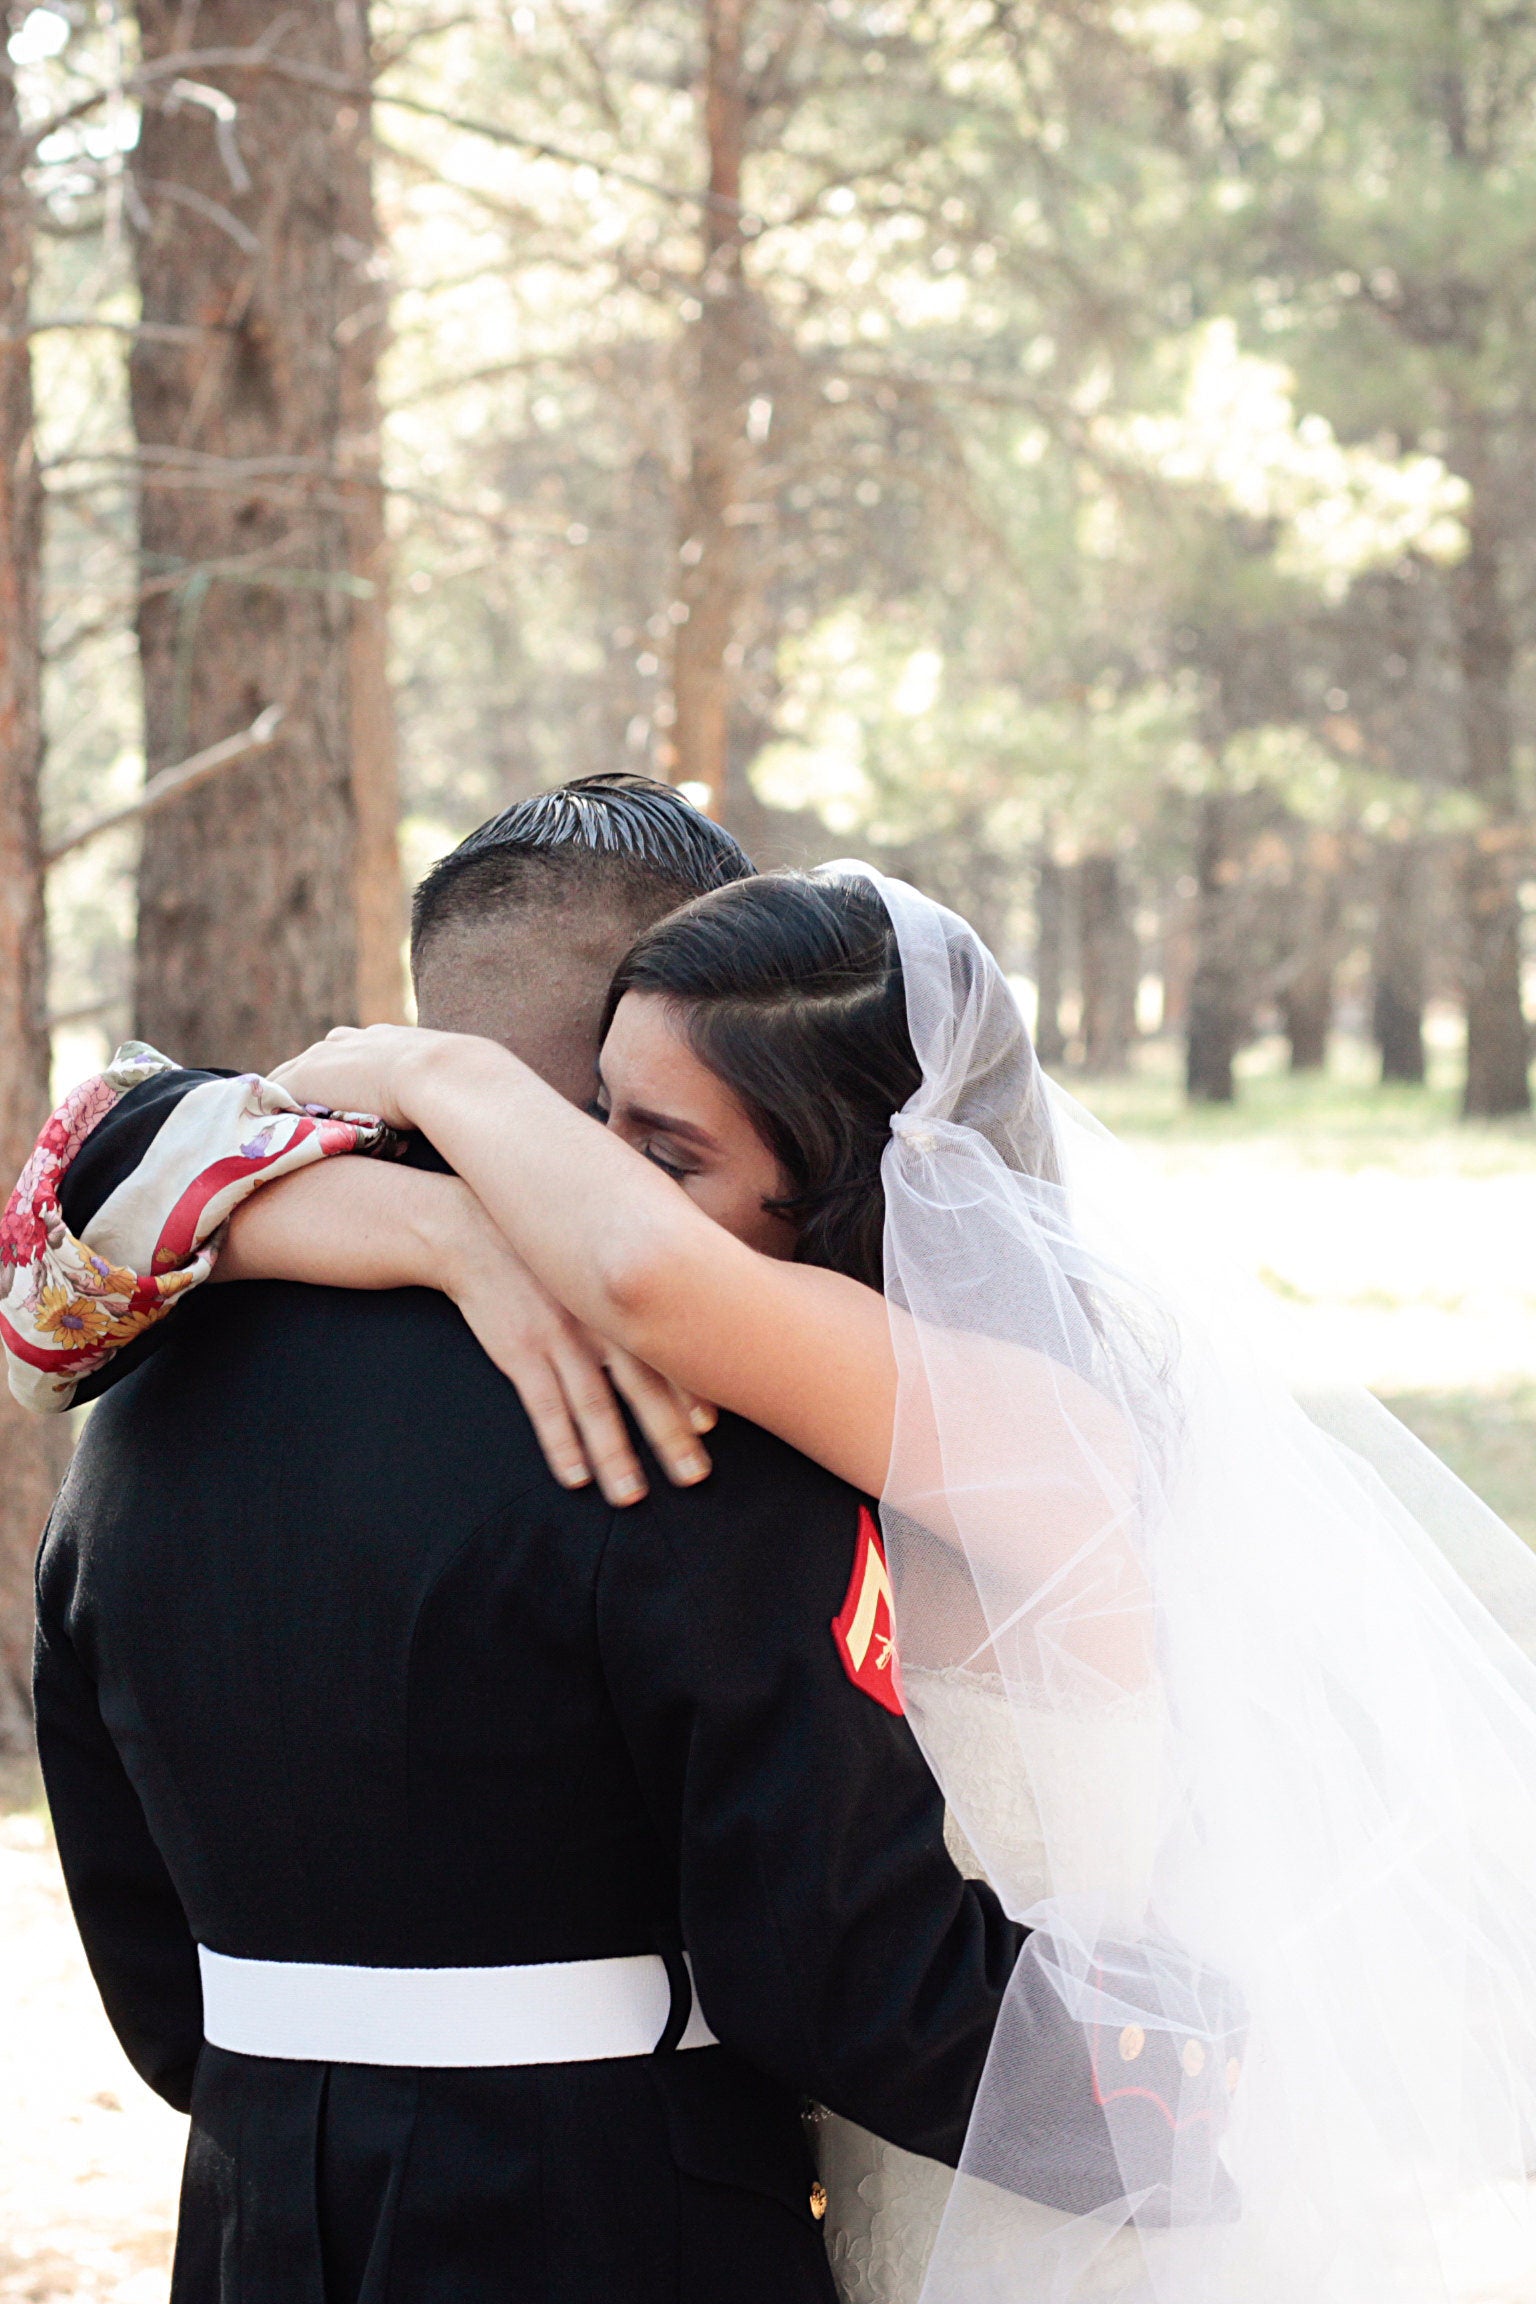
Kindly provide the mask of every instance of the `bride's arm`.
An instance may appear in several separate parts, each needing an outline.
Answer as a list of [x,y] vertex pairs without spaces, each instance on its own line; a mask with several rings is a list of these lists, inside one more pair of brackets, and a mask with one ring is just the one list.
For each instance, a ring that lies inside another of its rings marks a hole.
[[[379,1026],[337,1035],[279,1071],[291,1090],[421,1127],[538,1277],[574,1314],[680,1384],[769,1429],[866,1493],[878,1493],[966,1554],[988,1585],[988,1614],[995,1625],[1049,1586],[1063,1608],[1076,1595],[1084,1622],[1080,1660],[1109,1685],[1134,1688],[1146,1677],[1139,1636],[1143,1582],[1135,1545],[1137,1473],[1133,1425],[1121,1408],[1056,1358],[1018,1342],[919,1325],[872,1290],[840,1274],[759,1254],[708,1218],[664,1171],[551,1090],[498,1043]],[[907,1374],[899,1494],[888,1483],[900,1359]]]
[[716,1421],[713,1407],[689,1397],[622,1349],[588,1332],[538,1283],[465,1185],[454,1176],[345,1159],[291,1178],[292,1192],[270,1187],[237,1210],[228,1227],[215,1282],[269,1279],[370,1290],[420,1286],[441,1290],[455,1302],[475,1335],[517,1390],[551,1469],[569,1487],[594,1479],[612,1504],[632,1504],[646,1493],[646,1480],[613,1396],[615,1390],[627,1401],[665,1472],[679,1486],[705,1478],[711,1463],[697,1436]]
[[841,1275],[760,1255],[715,1224],[662,1171],[553,1091],[501,1046],[461,1036],[379,1027],[335,1036],[279,1071],[296,1095],[320,1097],[346,1080],[349,1096],[366,1085],[370,1109],[384,1109],[427,1134],[539,1279],[574,1316],[683,1386],[764,1425],[867,1493],[882,1488],[889,1456],[897,1374],[886,1307],[879,1294]]
[[[710,1464],[697,1436],[711,1427],[714,1412],[578,1325],[533,1279],[463,1185],[449,1177],[341,1156],[397,1148],[377,1121],[302,1110],[283,1090],[258,1076],[182,1071],[154,1051],[129,1043],[103,1075],[81,1084],[48,1122],[0,1221],[0,1339],[11,1390],[34,1411],[58,1413],[108,1387],[157,1345],[176,1306],[211,1278],[277,1278],[360,1288],[425,1285],[447,1291],[520,1394],[554,1473],[574,1487],[595,1475],[611,1503],[630,1503],[646,1492],[644,1474],[612,1392],[627,1400],[669,1478],[683,1484],[705,1477]],[[264,1193],[303,1174],[317,1188],[258,1215]]]
[[108,1386],[155,1346],[159,1324],[212,1274],[226,1221],[236,1206],[277,1179],[338,1156],[398,1149],[377,1120],[305,1110],[260,1076],[180,1070],[151,1048],[130,1041],[102,1074],[78,1084],[46,1124],[0,1219],[0,1331],[12,1393],[36,1413],[59,1413]]

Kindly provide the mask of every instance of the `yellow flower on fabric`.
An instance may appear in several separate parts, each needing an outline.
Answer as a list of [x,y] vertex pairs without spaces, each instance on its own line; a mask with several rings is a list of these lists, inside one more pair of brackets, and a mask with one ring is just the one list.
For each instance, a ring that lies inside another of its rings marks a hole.
[[94,1347],[111,1338],[115,1323],[113,1313],[100,1303],[63,1285],[55,1284],[43,1288],[35,1317],[36,1327],[61,1348],[76,1349]]
[[[132,1294],[138,1276],[130,1270],[113,1265],[93,1250],[85,1249],[84,1259],[100,1284],[100,1293],[127,1297]],[[91,1294],[98,1291],[92,1286]]]
[[114,1345],[121,1345],[132,1341],[148,1327],[154,1325],[169,1307],[161,1305],[134,1312],[123,1313],[111,1320],[107,1333],[107,1340]]

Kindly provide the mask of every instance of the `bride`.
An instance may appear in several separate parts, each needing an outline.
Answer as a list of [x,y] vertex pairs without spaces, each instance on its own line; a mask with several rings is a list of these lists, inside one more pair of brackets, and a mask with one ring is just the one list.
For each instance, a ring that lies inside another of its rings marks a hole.
[[[958,2179],[826,2117],[819,2124],[834,2271],[855,2304],[1131,2304],[1385,2304],[1466,2294],[1457,2255],[1475,2218],[1495,2216],[1536,2257],[1528,2162],[1536,2128],[1536,1677],[1515,1635],[1535,1618],[1536,1563],[1388,1418],[1298,1400],[1266,1367],[1107,1137],[1041,1074],[1006,979],[965,923],[900,884],[849,865],[740,882],[697,900],[643,935],[613,984],[595,1114],[578,1112],[496,1043],[394,1027],[339,1031],[274,1075],[291,1100],[423,1131],[456,1176],[330,1159],[250,1198],[230,1225],[220,1276],[449,1287],[492,1358],[513,1364],[505,1303],[529,1271],[585,1327],[684,1389],[761,1423],[881,1501],[898,1654],[879,1656],[946,1792],[957,1850],[1032,1927],[981,2087]],[[1101,2166],[1053,2160],[1052,2103],[1031,2034],[1043,1991],[1078,2022],[1082,2059],[1057,2085],[1088,2087],[1104,2118]]]

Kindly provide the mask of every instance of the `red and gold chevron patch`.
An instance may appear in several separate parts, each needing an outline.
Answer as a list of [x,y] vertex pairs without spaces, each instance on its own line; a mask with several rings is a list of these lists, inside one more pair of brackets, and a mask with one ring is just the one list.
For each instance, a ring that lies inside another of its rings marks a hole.
[[868,1507],[861,1507],[854,1567],[843,1606],[831,1627],[841,1661],[851,1682],[892,1714],[903,1714],[898,1665],[894,1648],[892,1590],[879,1532]]

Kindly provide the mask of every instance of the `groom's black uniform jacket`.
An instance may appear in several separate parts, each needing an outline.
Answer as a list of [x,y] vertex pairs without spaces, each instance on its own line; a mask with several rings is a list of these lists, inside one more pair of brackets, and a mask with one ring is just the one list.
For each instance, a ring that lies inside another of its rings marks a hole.
[[[793,2304],[831,2296],[798,2108],[809,2095],[917,2151],[955,2160],[1020,1935],[985,1888],[962,1883],[941,1845],[941,1800],[907,1727],[848,1678],[831,1628],[851,1580],[860,1498],[755,1427],[722,1418],[709,1482],[618,1512],[551,1479],[516,1398],[444,1297],[254,1284],[196,1294],[95,1409],[49,1527],[38,1570],[37,1728],[62,1861],[93,1971],[120,2039],[145,2079],[192,2117],[173,2293],[176,2304]],[[203,2043],[197,1945],[251,1959],[415,1968],[562,1962],[687,1947],[716,2046],[617,2060],[487,2070],[330,2065],[236,2055]],[[133,1092],[87,1142],[66,1184],[65,1217],[79,1231],[190,1076]]]

